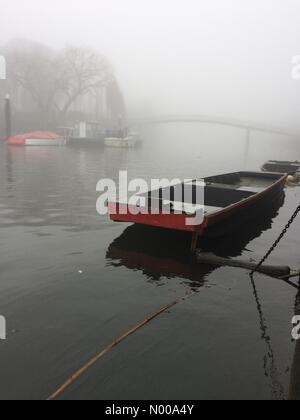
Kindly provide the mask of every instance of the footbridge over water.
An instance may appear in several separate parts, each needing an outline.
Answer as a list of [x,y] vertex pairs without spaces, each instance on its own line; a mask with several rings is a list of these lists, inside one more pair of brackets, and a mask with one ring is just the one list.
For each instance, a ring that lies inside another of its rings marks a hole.
[[279,135],[290,137],[298,138],[300,136],[295,133],[289,131],[283,128],[277,127],[272,126],[267,124],[251,122],[242,121],[228,118],[200,115],[162,115],[160,116],[155,116],[143,119],[144,118],[136,119],[132,118],[130,121],[131,124],[137,126],[143,126],[159,124],[182,123],[199,123],[232,127],[246,130],[249,138],[252,132],[260,132]]

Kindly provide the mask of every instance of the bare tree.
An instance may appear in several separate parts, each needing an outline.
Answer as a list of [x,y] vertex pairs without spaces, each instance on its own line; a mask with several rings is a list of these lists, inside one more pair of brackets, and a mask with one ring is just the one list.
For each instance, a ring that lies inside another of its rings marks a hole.
[[79,48],[69,47],[62,52],[58,58],[57,62],[59,77],[58,82],[59,90],[59,94],[56,99],[56,107],[64,118],[71,106],[76,100],[79,97],[88,93],[93,93],[102,87],[109,85],[112,78],[112,71],[106,59],[102,56],[92,50],[85,48]]
[[29,94],[37,110],[43,117],[46,123],[54,118],[64,121],[67,117],[69,110],[78,98],[89,93],[95,93],[98,89],[111,84],[111,80],[114,80],[111,67],[105,57],[98,53],[88,48],[81,48],[69,47],[61,51],[57,52],[41,44],[19,41],[9,44],[5,50],[5,54],[8,65],[9,83],[14,86],[19,86]]
[[8,68],[8,79],[12,88],[21,87],[30,94],[37,108],[41,113],[46,114],[50,112],[52,103],[57,93],[55,68],[53,66],[55,59],[55,53],[49,48],[43,45],[21,41],[15,42],[8,46],[5,52]]

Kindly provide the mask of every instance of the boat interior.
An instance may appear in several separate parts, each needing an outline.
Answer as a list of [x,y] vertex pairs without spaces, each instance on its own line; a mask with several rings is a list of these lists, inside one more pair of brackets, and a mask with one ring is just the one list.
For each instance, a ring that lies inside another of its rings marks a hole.
[[205,206],[205,214],[211,214],[220,211],[229,206],[244,200],[263,191],[271,186],[280,179],[284,175],[276,173],[260,173],[240,172],[205,178],[204,180],[196,180],[183,184],[179,184],[171,187],[149,192],[141,196],[147,197],[148,207],[162,210],[165,206],[169,205],[174,211],[179,210],[183,210],[187,213],[192,213],[203,208],[203,201]]

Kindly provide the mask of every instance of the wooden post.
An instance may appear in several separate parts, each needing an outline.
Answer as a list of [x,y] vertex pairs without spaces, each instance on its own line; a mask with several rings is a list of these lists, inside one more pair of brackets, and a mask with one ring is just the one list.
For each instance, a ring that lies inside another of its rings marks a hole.
[[194,253],[195,253],[197,246],[199,235],[198,231],[194,231],[196,232],[193,232],[193,234],[191,246],[191,252]]
[[5,122],[6,134],[6,138],[7,138],[11,137],[12,132],[11,113],[10,95],[6,95],[5,102]]
[[[250,260],[234,259],[225,258],[219,257],[211,253],[203,253],[197,251],[196,256],[199,263],[215,265],[220,266],[225,266],[241,268],[251,271],[257,267],[257,263]],[[286,266],[281,266],[263,265],[259,268],[258,272],[273,276],[278,277],[288,276],[291,272],[290,268]]]
[[[290,387],[289,392],[289,400],[295,401],[299,401],[300,399],[300,340],[297,340],[295,348],[295,350],[293,362],[291,369]],[[295,310],[294,312],[297,317],[300,313],[300,276],[299,278],[299,287],[295,302]]]
[[205,218],[204,221],[201,225],[196,227],[196,229],[193,233],[191,248],[191,253],[195,254],[195,252],[197,248],[198,241],[200,237],[203,237],[205,230],[207,226],[207,221]]
[[299,401],[300,399],[300,341],[298,340],[296,344],[294,358],[292,367],[291,372],[291,378],[289,394],[289,400]]

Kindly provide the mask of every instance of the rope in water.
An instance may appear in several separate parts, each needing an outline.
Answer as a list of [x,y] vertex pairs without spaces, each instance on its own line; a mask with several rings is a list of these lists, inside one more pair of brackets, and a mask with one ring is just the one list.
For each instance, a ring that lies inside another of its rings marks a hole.
[[186,296],[178,299],[160,310],[139,324],[134,327],[118,338],[112,343],[90,360],[70,377],[67,381],[56,390],[51,396],[47,398],[47,401],[53,401],[59,397],[75,382],[102,358],[108,353],[125,340],[132,335],[155,319],[164,313],[171,309],[178,304],[188,299],[198,292],[192,292]]

